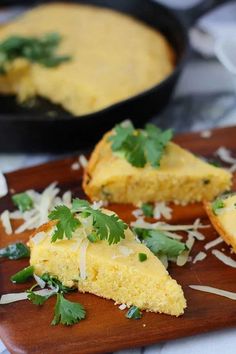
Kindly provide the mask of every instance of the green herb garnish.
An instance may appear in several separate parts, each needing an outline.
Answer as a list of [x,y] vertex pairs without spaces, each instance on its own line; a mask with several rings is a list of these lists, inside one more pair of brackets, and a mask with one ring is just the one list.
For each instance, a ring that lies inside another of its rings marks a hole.
[[145,229],[139,228],[135,228],[134,230],[137,235],[156,256],[160,256],[164,255],[168,257],[168,259],[174,259],[187,249],[186,245],[183,243],[177,240],[171,238],[167,236],[166,235],[163,231],[157,230]]
[[147,203],[143,203],[141,207],[141,209],[143,212],[144,216],[151,217],[153,217],[154,208],[152,204]]
[[32,209],[33,205],[33,201],[29,195],[27,193],[23,192],[24,193],[19,193],[12,196],[12,200],[13,202],[18,208],[21,212],[24,212],[28,210]]
[[215,215],[218,215],[220,209],[224,208],[225,205],[224,204],[223,200],[218,198],[212,203],[212,210]]
[[135,129],[131,122],[130,122],[125,125],[121,124],[117,125],[114,129],[114,134],[107,139],[111,142],[111,147],[113,152],[118,154],[123,157],[132,165],[136,167],[143,167],[149,162],[152,167],[157,168],[160,166],[160,162],[165,150],[166,145],[172,138],[173,134],[171,130],[162,131],[153,124],[146,124],[145,129]]
[[76,216],[76,214],[82,218],[86,218],[90,216],[93,218],[93,225],[94,229],[92,234],[88,235],[88,239],[92,242],[95,242],[99,240],[107,240],[109,244],[118,243],[121,239],[125,238],[124,230],[128,227],[118,216],[114,214],[108,215],[97,209],[93,209],[87,201],[78,198],[73,200],[72,209],[70,209],[65,206],[57,206],[49,215],[49,219],[54,220],[58,220],[55,231],[52,236],[52,242],[54,242],[58,239],[62,239],[65,237],[71,240],[73,232],[82,224]]
[[58,292],[63,293],[67,293],[74,290],[73,288],[68,287],[64,285],[59,281],[57,277],[53,276],[48,273],[44,273],[41,277],[41,278],[49,287],[58,288]]
[[140,263],[141,262],[143,262],[147,260],[147,255],[144,253],[139,253],[138,255]]
[[132,306],[127,312],[125,316],[127,317],[125,318],[134,319],[140,319],[142,317],[142,313],[138,307],[136,306]]
[[27,298],[35,305],[42,306],[45,302],[50,296],[43,296],[35,293],[31,290],[26,291],[28,292]]
[[83,200],[77,198],[73,200],[72,207],[72,211],[75,212],[80,213],[81,216],[85,215],[86,217],[91,215],[93,219],[94,235],[96,235],[99,240],[107,240],[109,244],[119,243],[118,242],[126,237],[124,231],[128,227],[116,214],[112,214],[108,215],[97,209],[93,209],[87,201]]
[[50,220],[58,220],[58,222],[56,226],[56,228],[52,236],[52,240],[50,241],[54,242],[58,239],[63,239],[65,236],[68,240],[72,238],[72,234],[76,229],[77,227],[81,225],[80,221],[78,220],[68,207],[64,206],[65,205],[61,205],[56,207],[55,208],[48,216]]
[[5,257],[12,260],[15,260],[23,258],[27,258],[30,256],[30,252],[28,247],[24,244],[19,242],[7,246],[7,247],[0,249],[0,258],[3,257]]
[[34,267],[32,266],[28,266],[15,274],[10,278],[13,283],[23,283],[27,281],[28,279],[29,278],[33,276],[34,271]]
[[0,43],[0,73],[4,75],[7,71],[9,64],[14,60],[18,58],[24,58],[30,61],[30,62],[37,63],[43,66],[49,67],[53,67],[57,66],[63,62],[67,61],[71,59],[71,57],[63,55],[57,55],[55,52],[61,40],[60,34],[56,33],[50,33],[40,37],[31,37],[15,36],[11,36],[1,42]]
[[54,325],[61,323],[64,325],[72,325],[79,322],[81,320],[85,318],[86,314],[86,312],[83,306],[79,303],[72,302],[68,300],[65,299],[62,294],[57,294],[57,300],[55,308],[55,314],[53,320],[51,324]]

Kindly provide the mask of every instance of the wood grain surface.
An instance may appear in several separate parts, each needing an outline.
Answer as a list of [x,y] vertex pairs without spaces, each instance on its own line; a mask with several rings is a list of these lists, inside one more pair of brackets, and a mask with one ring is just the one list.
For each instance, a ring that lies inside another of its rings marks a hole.
[[[154,343],[236,325],[236,302],[225,298],[192,290],[187,285],[194,284],[208,285],[236,292],[236,284],[235,280],[236,270],[223,264],[213,256],[210,249],[205,260],[196,264],[190,263],[181,268],[171,264],[169,268],[170,274],[183,286],[188,306],[184,315],[178,318],[152,313],[144,313],[142,320],[129,320],[125,318],[125,312],[118,309],[113,302],[88,294],[75,293],[68,295],[69,299],[81,302],[87,310],[87,319],[72,327],[56,326],[49,326],[53,316],[53,308],[55,304],[55,298],[49,299],[42,308],[36,307],[28,301],[24,301],[0,306],[0,336],[11,353],[29,353],[52,354],[59,353],[82,354],[90,354],[110,352],[123,348],[148,345]],[[7,174],[7,180],[12,193],[23,191],[30,188],[41,190],[53,181],[57,181],[62,191],[71,189],[74,196],[84,197],[81,187],[82,171],[73,171],[70,165],[75,161],[76,157],[61,160]],[[212,157],[219,146],[224,146],[232,150],[236,155],[236,127],[214,130],[211,138],[204,139],[197,133],[178,136],[175,141],[197,154],[208,157]],[[19,292],[29,288],[30,284],[15,285],[10,282],[9,277],[27,264],[27,260],[10,261],[6,260],[0,260],[0,293]],[[210,224],[200,203],[183,207],[174,205],[172,223],[191,223],[199,216],[204,223]],[[29,232],[19,235],[6,235],[1,226],[0,233],[0,247],[19,240],[28,240]],[[218,236],[211,226],[203,231],[206,236],[206,241],[197,241],[192,252],[193,257],[203,248],[204,244]],[[131,214],[132,206],[124,205],[110,205],[109,208],[115,211],[127,222],[133,219]],[[0,212],[7,208],[13,209],[10,195],[0,200]],[[223,243],[217,247],[226,249],[226,254],[230,254],[229,247]]]

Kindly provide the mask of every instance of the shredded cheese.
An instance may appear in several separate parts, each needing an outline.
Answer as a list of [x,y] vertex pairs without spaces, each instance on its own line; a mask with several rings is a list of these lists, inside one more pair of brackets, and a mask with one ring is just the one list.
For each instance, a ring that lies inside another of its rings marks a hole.
[[123,311],[124,310],[127,308],[126,304],[121,304],[118,308]]
[[210,138],[212,136],[212,132],[209,130],[204,130],[206,131],[202,131],[200,134],[200,137],[205,138]]
[[229,257],[225,255],[225,254],[218,250],[212,250],[212,254],[221,261],[225,264],[233,268],[236,268],[236,261]]
[[82,153],[79,157],[79,161],[80,165],[84,168],[87,166],[88,162],[88,161],[84,155]]
[[204,260],[207,256],[208,255],[204,252],[200,251],[195,257],[193,260],[193,264],[197,263],[196,262]]
[[209,293],[221,296],[234,300],[236,300],[236,293],[227,291],[220,289],[208,286],[196,285],[189,285],[190,288],[196,290],[204,292],[208,292]]
[[163,216],[165,219],[170,220],[172,217],[172,209],[168,206],[167,206],[165,202],[156,202],[154,208],[153,215],[155,219],[159,219]]
[[72,163],[71,168],[73,170],[79,170],[80,169],[80,165],[79,162],[74,161],[76,162]]
[[80,250],[80,262],[79,260],[80,268],[80,276],[82,280],[85,280],[87,276],[86,273],[86,258],[87,248],[89,244],[89,240],[88,239],[84,239],[81,245]]
[[[23,300],[27,300],[28,296],[28,293],[26,292],[22,292],[20,293],[11,293],[2,295],[0,299],[0,305],[7,304]],[[49,290],[51,289],[40,289],[42,290],[34,291],[35,294],[43,296],[50,296],[56,293],[56,291],[55,289]]]
[[38,276],[35,274],[33,275],[35,280],[41,289],[45,288],[46,284],[46,282]]
[[0,170],[0,198],[3,197],[8,194],[8,188],[6,179],[2,172]]
[[204,246],[205,250],[209,250],[210,248],[214,247],[223,242],[223,239],[220,237],[219,237],[215,239],[214,240],[209,242]]
[[5,210],[1,215],[1,220],[6,233],[9,235],[13,232],[10,220],[10,214],[8,210]]
[[46,237],[47,236],[45,232],[40,232],[38,233],[34,236],[31,238],[31,241],[36,245],[43,241]]
[[48,186],[41,194],[33,190],[28,190],[25,192],[29,195],[33,202],[33,207],[31,210],[23,212],[16,210],[10,213],[9,213],[9,223],[8,221],[8,215],[6,211],[1,220],[6,231],[12,233],[12,228],[11,231],[9,225],[10,219],[23,220],[23,223],[16,229],[15,233],[19,234],[27,230],[31,230],[38,227],[44,223],[48,222],[48,215],[55,206],[64,204],[69,207],[71,207],[72,197],[71,191],[68,191],[63,194],[62,198],[58,196],[60,190],[57,186],[57,182],[54,182]]

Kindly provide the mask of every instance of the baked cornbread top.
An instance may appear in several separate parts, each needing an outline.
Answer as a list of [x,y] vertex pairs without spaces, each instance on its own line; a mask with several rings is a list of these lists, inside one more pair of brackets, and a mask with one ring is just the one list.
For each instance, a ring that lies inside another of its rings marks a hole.
[[35,36],[41,36],[48,33],[57,32],[63,37],[58,49],[58,53],[70,55],[73,59],[57,67],[46,68],[36,64],[30,64],[25,60],[16,60],[8,74],[0,77],[0,92],[9,93],[15,93],[23,100],[30,96],[39,95],[61,105],[75,115],[81,115],[102,109],[112,104],[137,94],[157,84],[170,74],[174,66],[174,57],[172,49],[163,36],[157,31],[133,18],[112,10],[97,7],[73,4],[57,3],[39,6],[32,9],[0,29],[0,41],[12,35]]
[[213,225],[220,235],[225,241],[228,244],[232,245],[235,253],[236,251],[236,194],[231,193],[218,197],[214,202],[210,203],[205,203],[205,208],[210,219]]

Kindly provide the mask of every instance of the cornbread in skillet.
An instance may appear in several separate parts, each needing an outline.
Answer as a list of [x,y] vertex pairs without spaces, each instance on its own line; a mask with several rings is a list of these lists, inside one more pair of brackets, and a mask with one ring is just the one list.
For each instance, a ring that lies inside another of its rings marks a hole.
[[213,208],[213,204],[209,202],[204,202],[205,209],[213,226],[219,234],[224,240],[227,244],[232,246],[235,253],[236,251],[236,194],[230,194],[219,198],[223,201],[222,207],[214,212]]
[[31,63],[24,59],[18,58],[9,66],[7,74],[0,76],[0,92],[6,94],[16,94],[21,102],[35,95],[43,97],[54,103],[59,104],[74,115],[82,115],[100,110],[106,107],[142,92],[159,83],[171,73],[174,67],[174,52],[161,33],[131,17],[108,9],[85,5],[69,4],[65,2],[38,6],[18,17],[0,29],[0,42],[14,35],[29,36],[40,36],[50,33],[55,32],[63,36],[58,48],[58,54],[71,56],[71,60],[63,63],[56,67],[47,68],[36,63]]
[[197,201],[211,200],[219,194],[230,189],[232,175],[228,171],[211,165],[198,158],[191,153],[172,142],[168,143],[161,159],[159,168],[153,168],[150,164],[146,164],[143,168],[138,168],[130,164],[125,158],[114,153],[111,148],[111,144],[107,139],[114,133],[108,132],[97,145],[92,153],[84,174],[83,183],[83,188],[85,192],[91,200],[107,200],[111,202],[122,203],[130,203],[137,204],[141,202],[170,201],[184,204]]
[[[54,224],[48,223],[35,232],[45,232],[44,237],[39,242],[35,242],[33,237],[29,242],[31,253],[30,260],[30,264],[34,266],[36,275],[41,275],[46,272],[58,277],[63,284],[70,287],[76,284],[81,292],[87,292],[128,305],[135,305],[144,310],[163,313],[178,316],[182,314],[186,305],[186,301],[181,286],[176,281],[172,279],[163,265],[155,255],[143,244],[137,242],[132,232],[128,228],[125,232],[125,239],[116,244],[109,245],[107,241],[99,241],[95,243],[91,243],[86,240],[78,245],[78,239],[84,235],[80,227],[74,234],[71,240],[58,240],[54,243],[51,242],[51,238]],[[85,257],[85,269],[86,275],[82,277],[81,257]],[[138,257],[139,253],[145,253],[148,259],[144,262],[140,262]],[[88,242],[87,250],[85,254],[82,252],[83,242]],[[74,282],[77,278],[78,282]]]

